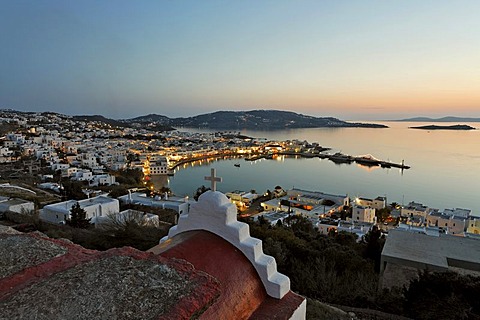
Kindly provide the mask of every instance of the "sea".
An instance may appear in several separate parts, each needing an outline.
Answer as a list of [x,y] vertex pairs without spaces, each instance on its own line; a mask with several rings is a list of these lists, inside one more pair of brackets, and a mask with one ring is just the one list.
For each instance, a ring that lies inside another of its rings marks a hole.
[[[166,185],[177,195],[192,197],[197,188],[203,185],[210,186],[210,182],[203,179],[210,174],[210,169],[215,168],[218,176],[222,177],[222,182],[217,184],[217,190],[224,192],[254,190],[260,194],[279,186],[285,189],[295,188],[356,197],[374,198],[378,196],[386,196],[388,203],[394,202],[405,205],[412,201],[418,202],[430,207],[442,210],[446,208],[464,208],[471,209],[473,215],[480,216],[480,204],[478,200],[480,189],[480,130],[461,131],[445,130],[425,130],[413,129],[409,127],[433,124],[418,122],[364,121],[364,122],[385,124],[389,128],[315,128],[272,131],[263,131],[241,130],[241,134],[257,138],[263,138],[274,141],[293,140],[305,140],[311,143],[316,142],[325,147],[331,148],[327,153],[340,152],[355,156],[371,154],[378,159],[399,163],[403,162],[412,168],[404,170],[396,168],[366,167],[355,163],[349,164],[337,164],[327,159],[311,158],[299,158],[282,156],[272,160],[245,161],[244,159],[223,159],[208,161],[199,161],[176,168],[175,175],[156,180],[156,184]],[[219,130],[210,130],[183,128],[179,131],[198,132],[214,132]],[[480,123],[464,123],[476,128]],[[459,123],[439,123],[439,125],[451,125]]]

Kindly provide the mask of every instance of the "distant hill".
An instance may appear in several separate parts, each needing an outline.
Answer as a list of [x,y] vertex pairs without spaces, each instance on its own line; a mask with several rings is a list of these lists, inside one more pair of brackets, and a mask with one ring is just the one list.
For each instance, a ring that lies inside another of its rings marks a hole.
[[300,114],[294,112],[274,110],[254,110],[252,111],[220,111],[191,117],[173,118],[152,114],[122,121],[132,123],[145,122],[171,126],[176,127],[197,127],[216,129],[253,129],[270,130],[292,128],[338,127],[359,127],[384,128],[388,126],[376,124],[360,123],[351,123],[331,117],[316,117]]
[[480,118],[476,118],[462,117],[446,116],[448,117],[437,118],[421,117],[417,117],[405,119],[398,120],[396,121],[411,122],[480,122]]
[[128,126],[126,123],[112,119],[107,118],[101,115],[81,115],[79,116],[73,116],[72,119],[76,121],[83,121],[88,122],[92,121],[101,122],[108,124],[112,126],[122,127],[126,127]]
[[[251,111],[220,111],[189,117],[170,118],[164,115],[150,114],[128,119],[115,120],[99,115],[85,115],[67,116],[62,114],[51,112],[43,112],[44,115],[53,115],[67,119],[72,119],[73,121],[96,122],[107,124],[113,127],[129,127],[142,128],[153,131],[168,131],[180,127],[205,128],[211,129],[228,130],[250,129],[255,130],[276,130],[294,128],[314,128],[327,127],[346,128],[350,127],[381,128],[388,128],[387,126],[380,124],[346,122],[333,117],[316,117],[288,111],[272,110],[253,110]],[[0,111],[9,114],[34,114],[34,112],[23,112],[5,109]]]
[[138,117],[126,120],[122,120],[125,121],[139,123],[150,123],[155,122],[155,123],[167,125],[170,124],[171,120],[169,117],[161,115],[155,114],[151,114],[147,115],[141,116]]

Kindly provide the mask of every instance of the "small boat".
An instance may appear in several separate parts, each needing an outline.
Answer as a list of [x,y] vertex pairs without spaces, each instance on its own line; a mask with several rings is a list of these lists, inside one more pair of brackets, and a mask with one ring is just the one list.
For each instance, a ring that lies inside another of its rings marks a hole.
[[328,159],[336,163],[352,163],[354,160],[355,159],[351,156],[343,154],[339,152],[335,153],[335,154],[328,156]]
[[380,163],[380,166],[383,168],[391,168],[391,163],[387,162],[384,162],[384,161]]
[[236,167],[240,167],[240,164],[239,163],[235,163],[234,166]]
[[364,155],[366,156],[362,156],[356,157],[354,158],[355,162],[362,165],[371,166],[377,166],[381,164],[381,161],[377,159],[376,159],[371,155]]

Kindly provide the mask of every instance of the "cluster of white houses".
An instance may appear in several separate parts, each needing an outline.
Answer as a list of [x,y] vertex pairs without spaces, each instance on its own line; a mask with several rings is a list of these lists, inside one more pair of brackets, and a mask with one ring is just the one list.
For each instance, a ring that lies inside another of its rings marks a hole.
[[440,210],[428,207],[420,203],[410,202],[408,205],[401,208],[400,215],[406,220],[406,224],[410,226],[409,228],[427,228],[431,231],[434,230],[441,233],[445,233],[453,235],[459,235],[480,234],[480,221],[479,217],[473,216],[471,210],[467,209],[457,208]]
[[64,224],[70,219],[72,207],[78,203],[82,209],[86,212],[86,218],[96,225],[102,224],[113,219],[120,221],[130,218],[140,219],[141,222],[148,223],[159,224],[159,219],[158,215],[132,210],[128,210],[120,211],[120,202],[135,204],[156,208],[169,209],[176,211],[178,215],[189,212],[190,202],[189,197],[184,198],[176,197],[149,197],[144,193],[134,192],[127,195],[115,199],[104,195],[78,201],[74,200],[70,200],[44,206],[39,215],[41,220],[57,224]]
[[[345,231],[355,233],[360,237],[370,230],[377,222],[376,211],[387,207],[386,198],[380,196],[373,199],[358,197],[350,201],[349,195],[334,195],[298,189],[292,189],[287,191],[285,195],[265,202],[261,204],[265,211],[261,215],[272,224],[276,224],[292,214],[301,215],[310,219],[318,229],[320,233],[327,234],[332,231]],[[429,234],[437,234],[442,233],[460,236],[472,236],[480,233],[480,218],[471,215],[471,210],[458,208],[440,211],[411,201],[407,206],[402,207],[399,214],[403,221],[398,228]],[[352,217],[345,220],[338,219],[338,215],[346,206],[351,206]]]

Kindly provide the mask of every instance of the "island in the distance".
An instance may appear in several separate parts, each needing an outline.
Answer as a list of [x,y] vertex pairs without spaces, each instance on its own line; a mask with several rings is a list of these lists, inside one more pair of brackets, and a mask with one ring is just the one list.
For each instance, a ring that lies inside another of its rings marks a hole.
[[445,126],[437,125],[423,125],[425,126],[422,126],[408,127],[412,129],[433,130],[475,130],[477,129],[468,125],[449,125]]

